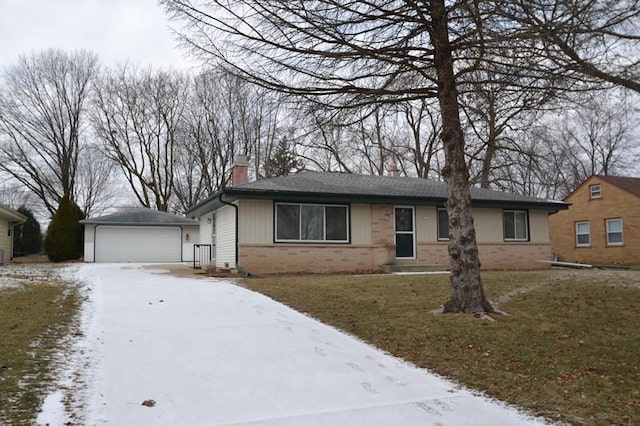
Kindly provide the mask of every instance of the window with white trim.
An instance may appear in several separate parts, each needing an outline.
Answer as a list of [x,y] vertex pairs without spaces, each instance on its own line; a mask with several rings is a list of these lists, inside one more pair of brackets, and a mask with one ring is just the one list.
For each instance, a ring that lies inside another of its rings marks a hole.
[[601,198],[602,195],[601,190],[601,185],[599,184],[589,185],[590,191],[590,198],[593,199],[597,198]]
[[526,210],[503,210],[503,223],[504,241],[528,241],[528,214]]
[[606,219],[606,231],[607,245],[610,246],[623,245],[623,223],[622,219]]
[[575,226],[576,238],[576,247],[590,247],[590,221],[582,221],[580,222],[576,222]]
[[448,216],[448,211],[444,208],[438,208],[437,211],[437,239],[441,241],[445,241],[449,240]]
[[348,242],[348,206],[341,205],[304,204],[286,203],[276,203],[275,216],[275,233],[277,242]]

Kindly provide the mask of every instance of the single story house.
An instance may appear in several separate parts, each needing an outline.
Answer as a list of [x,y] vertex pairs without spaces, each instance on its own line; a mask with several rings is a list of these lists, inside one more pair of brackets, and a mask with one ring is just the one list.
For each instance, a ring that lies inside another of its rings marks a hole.
[[587,179],[575,190],[564,199],[570,206],[568,210],[560,211],[550,217],[551,243],[553,252],[563,261],[598,264],[640,264],[640,178],[632,177],[593,175]]
[[[416,178],[392,176],[374,176],[306,171],[292,175],[247,182],[246,163],[235,165],[232,174],[232,186],[228,187],[189,209],[186,215],[200,220],[200,243],[213,245],[216,267],[233,267],[239,265],[250,273],[304,273],[373,272],[382,270],[387,265],[448,265],[448,217],[444,206],[447,199],[447,187],[445,183]],[[537,260],[551,260],[548,221],[548,213],[566,208],[566,203],[505,193],[486,189],[472,188],[473,214],[482,265],[484,269],[531,269],[549,267]]]
[[26,217],[20,213],[6,206],[0,204],[0,264],[1,264],[13,258],[13,249],[14,227],[16,224],[20,224],[26,222]]
[[198,243],[199,235],[199,226],[198,221],[169,213],[145,208],[135,208],[120,212],[80,221],[84,226],[84,262],[177,262],[193,260],[193,246]]

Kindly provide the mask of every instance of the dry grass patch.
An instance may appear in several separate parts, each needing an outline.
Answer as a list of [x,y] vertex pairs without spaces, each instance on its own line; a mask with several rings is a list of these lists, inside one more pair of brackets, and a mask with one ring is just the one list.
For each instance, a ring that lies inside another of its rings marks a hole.
[[488,298],[500,301],[500,308],[512,314],[495,322],[479,321],[465,315],[433,315],[428,313],[449,297],[448,276],[334,276],[278,277],[243,280],[244,284],[294,308],[355,335],[382,349],[463,384],[551,419],[577,424],[640,424],[640,365],[637,360],[640,353],[640,273],[625,271],[592,271],[582,272],[547,271],[522,273],[484,273],[483,278]]
[[30,282],[0,289],[0,424],[29,424],[33,423],[49,387],[55,378],[55,370],[58,362],[55,357],[62,340],[68,333],[79,308],[80,302],[77,290],[59,283]]

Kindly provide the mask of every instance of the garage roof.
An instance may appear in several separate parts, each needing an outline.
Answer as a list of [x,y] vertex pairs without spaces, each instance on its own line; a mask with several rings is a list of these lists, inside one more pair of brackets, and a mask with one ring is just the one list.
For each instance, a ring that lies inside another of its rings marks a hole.
[[132,208],[124,211],[103,216],[81,220],[80,223],[84,224],[117,225],[144,225],[165,226],[198,225],[198,220],[188,218],[170,213],[144,208]]

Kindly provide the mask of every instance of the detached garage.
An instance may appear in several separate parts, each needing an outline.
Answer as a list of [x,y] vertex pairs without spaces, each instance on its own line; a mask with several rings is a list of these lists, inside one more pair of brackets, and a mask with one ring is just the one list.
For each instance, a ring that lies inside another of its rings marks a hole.
[[197,220],[187,218],[164,212],[142,208],[137,208],[113,214],[81,221],[84,226],[84,258],[86,262],[110,262],[114,263],[129,262],[177,262],[193,260],[193,245],[198,243],[199,233],[199,225]]

